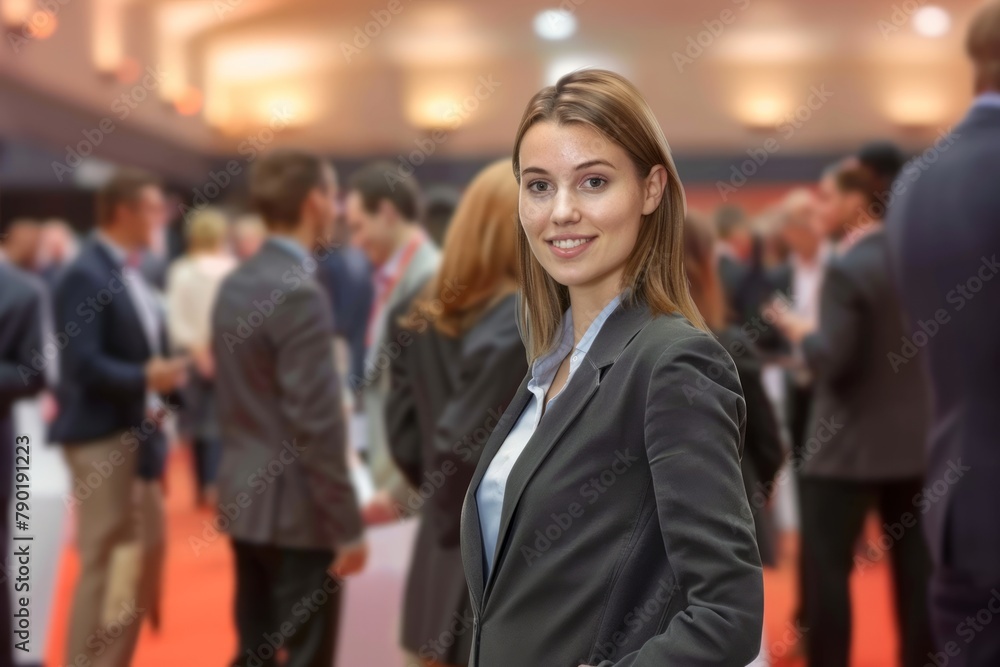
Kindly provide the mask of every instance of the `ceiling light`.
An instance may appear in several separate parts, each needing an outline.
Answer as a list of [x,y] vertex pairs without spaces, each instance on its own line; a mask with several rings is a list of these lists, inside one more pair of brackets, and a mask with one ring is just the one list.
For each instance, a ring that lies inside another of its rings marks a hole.
[[577,26],[576,18],[569,10],[545,10],[536,15],[534,22],[534,28],[537,35],[543,39],[552,40],[562,40],[571,36],[575,33]]
[[916,11],[912,17],[912,24],[915,31],[919,34],[926,37],[940,37],[946,34],[949,30],[951,26],[951,17],[947,11],[937,6],[925,6]]

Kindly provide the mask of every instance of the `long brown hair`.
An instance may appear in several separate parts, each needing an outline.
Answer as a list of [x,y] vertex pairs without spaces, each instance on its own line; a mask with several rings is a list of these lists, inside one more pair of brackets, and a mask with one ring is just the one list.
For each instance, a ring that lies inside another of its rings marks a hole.
[[515,235],[519,226],[517,220],[518,186],[510,171],[510,160],[503,159],[490,164],[476,176],[462,197],[446,232],[441,265],[437,273],[415,301],[409,317],[409,324],[423,320],[432,322],[436,329],[448,336],[456,337],[468,330],[488,308],[501,298],[516,291],[516,266]]
[[716,255],[716,234],[711,220],[699,212],[689,211],[685,217],[684,228],[684,265],[693,300],[705,321],[712,330],[720,331],[726,323],[726,304],[717,268]]
[[[513,151],[514,174],[520,184],[519,148],[526,133],[536,123],[548,121],[560,124],[579,123],[592,127],[609,140],[622,147],[631,157],[639,178],[644,178],[655,165],[663,165],[667,173],[667,188],[657,209],[643,218],[637,241],[626,263],[623,275],[624,298],[629,305],[643,301],[653,313],[666,314],[679,312],[700,328],[708,330],[689,294],[682,261],[685,200],[681,183],[666,140],[652,111],[633,84],[618,74],[601,69],[585,69],[563,76],[555,85],[544,88],[529,101],[517,131]],[[555,343],[563,314],[569,305],[568,289],[551,278],[531,252],[526,234],[518,224],[517,244],[518,281],[524,297],[517,315],[530,360],[535,360]]]

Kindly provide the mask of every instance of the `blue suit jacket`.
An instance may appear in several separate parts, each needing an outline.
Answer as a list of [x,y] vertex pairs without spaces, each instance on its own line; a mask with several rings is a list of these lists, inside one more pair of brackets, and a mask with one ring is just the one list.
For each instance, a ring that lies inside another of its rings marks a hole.
[[995,512],[1000,505],[1000,289],[1000,185],[1000,107],[975,106],[949,137],[939,140],[934,149],[906,165],[893,189],[899,193],[890,204],[887,225],[892,260],[904,308],[912,331],[896,352],[895,363],[925,363],[932,383],[933,407],[927,491],[915,500],[916,508],[926,515],[927,536],[936,561],[991,582],[1000,581],[1000,530],[996,526]]
[[[124,438],[129,446],[139,448],[139,475],[147,479],[161,476],[166,449],[165,441],[158,428],[148,432],[155,424],[146,416],[146,386],[144,366],[153,355],[141,322],[126,288],[120,265],[97,239],[90,239],[72,264],[65,270],[56,287],[54,302],[56,332],[67,334],[68,343],[61,352],[59,381],[56,392],[59,410],[50,432],[50,440],[71,446],[111,436],[124,431],[131,431]],[[161,350],[168,350],[165,329],[161,327]]]

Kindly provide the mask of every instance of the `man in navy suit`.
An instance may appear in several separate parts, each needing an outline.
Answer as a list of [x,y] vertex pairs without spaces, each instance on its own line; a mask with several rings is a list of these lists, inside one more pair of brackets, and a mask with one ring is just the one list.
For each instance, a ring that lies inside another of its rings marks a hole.
[[162,502],[159,484],[167,446],[158,426],[171,408],[157,397],[175,391],[185,379],[185,360],[166,360],[167,346],[160,299],[143,279],[137,266],[141,251],[148,246],[151,230],[162,222],[165,211],[163,193],[155,178],[139,171],[122,170],[98,194],[98,228],[56,285],[54,304],[57,331],[64,331],[70,338],[60,357],[59,383],[55,394],[60,408],[49,438],[62,444],[74,487],[67,501],[76,506],[82,572],[75,592],[65,664],[89,664],[98,667],[125,667],[130,663],[145,609],[155,608],[155,590],[162,559]]
[[977,96],[965,119],[953,131],[949,142],[941,142],[907,165],[892,189],[887,226],[896,278],[911,327],[910,335],[887,358],[891,365],[926,363],[933,388],[933,411],[926,489],[913,503],[926,516],[925,530],[935,564],[930,593],[931,614],[938,642],[937,655],[928,656],[933,664],[963,667],[1000,665],[1000,526],[995,515],[1000,505],[1000,261],[1000,186],[1000,2],[993,0],[979,11],[968,32],[967,47],[975,67]]
[[[6,555],[10,540],[8,517],[11,498],[14,494],[14,464],[16,454],[25,454],[25,450],[15,451],[16,444],[42,446],[36,434],[14,433],[11,413],[12,405],[18,400],[38,393],[43,387],[45,376],[32,365],[32,357],[42,350],[41,288],[26,274],[15,267],[0,253],[0,359],[0,544],[3,549],[0,554],[0,618],[11,618],[9,571],[9,564]],[[0,665],[10,665],[12,660],[12,635],[8,630],[0,634]],[[25,434],[28,439],[14,438]]]

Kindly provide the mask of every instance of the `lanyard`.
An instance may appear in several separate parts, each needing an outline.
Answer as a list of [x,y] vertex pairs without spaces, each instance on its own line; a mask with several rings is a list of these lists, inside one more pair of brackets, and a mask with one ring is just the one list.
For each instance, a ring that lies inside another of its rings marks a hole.
[[383,286],[370,312],[366,335],[366,346],[370,347],[373,343],[375,324],[387,302],[416,252],[425,240],[424,234],[418,229],[415,235],[403,250],[394,273]]

